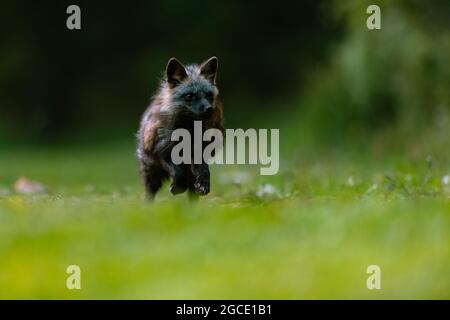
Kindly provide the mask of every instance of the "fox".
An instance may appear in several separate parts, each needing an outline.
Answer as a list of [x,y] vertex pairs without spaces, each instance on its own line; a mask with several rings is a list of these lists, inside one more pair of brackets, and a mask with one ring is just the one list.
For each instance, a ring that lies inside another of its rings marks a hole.
[[174,196],[188,191],[189,198],[196,199],[200,196],[207,195],[210,191],[210,173],[208,164],[204,161],[199,164],[174,164],[171,159],[171,152],[176,142],[170,140],[173,131],[180,128],[187,129],[193,135],[194,121],[202,121],[202,132],[212,128],[224,131],[223,122],[223,108],[220,100],[218,87],[216,82],[218,67],[218,58],[214,56],[199,64],[183,65],[178,59],[172,58],[168,61],[163,78],[156,93],[152,98],[149,106],[143,114],[137,136],[137,157],[139,164],[139,171],[145,187],[146,199],[153,200],[165,181],[171,179],[172,181],[169,190]]

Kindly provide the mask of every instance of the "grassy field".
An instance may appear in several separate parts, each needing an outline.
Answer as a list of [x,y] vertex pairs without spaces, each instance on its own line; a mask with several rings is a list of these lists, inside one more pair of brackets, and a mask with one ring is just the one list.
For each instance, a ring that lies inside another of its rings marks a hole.
[[[364,159],[349,156],[344,159],[332,156],[288,157],[282,159],[280,175],[262,178],[253,167],[213,167],[212,172],[212,193],[198,202],[189,202],[185,195],[172,198],[165,187],[154,203],[143,202],[143,190],[139,180],[132,145],[118,145],[102,148],[16,149],[0,152],[0,298],[138,298],[161,299],[178,298],[293,299],[316,298],[450,298],[450,185],[445,177],[450,173],[445,161],[422,157],[409,161],[396,158]],[[15,193],[12,185],[21,175],[40,182],[48,188],[46,193],[26,196]],[[73,264],[81,266],[81,290],[67,290],[66,285],[66,267]],[[381,268],[381,290],[368,290],[366,286],[366,268],[373,263]]]

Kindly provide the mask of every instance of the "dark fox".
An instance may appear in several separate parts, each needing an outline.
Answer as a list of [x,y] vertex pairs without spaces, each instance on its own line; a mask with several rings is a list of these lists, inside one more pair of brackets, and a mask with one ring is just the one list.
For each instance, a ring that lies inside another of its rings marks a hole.
[[161,82],[159,89],[152,99],[151,103],[142,118],[138,138],[137,156],[140,164],[140,173],[144,182],[147,198],[153,199],[165,180],[172,178],[172,183],[170,187],[170,192],[175,195],[188,191],[190,196],[195,197],[208,194],[210,190],[210,173],[207,163],[195,164],[185,164],[175,165],[171,159],[171,151],[176,142],[171,141],[172,132],[176,129],[181,128],[187,129],[193,135],[194,121],[202,121],[203,131],[213,128],[223,131],[223,110],[219,98],[219,92],[216,83],[216,77],[218,66],[218,60],[215,56],[200,65],[189,65],[185,67],[175,58],[170,59],[166,68],[165,77]]

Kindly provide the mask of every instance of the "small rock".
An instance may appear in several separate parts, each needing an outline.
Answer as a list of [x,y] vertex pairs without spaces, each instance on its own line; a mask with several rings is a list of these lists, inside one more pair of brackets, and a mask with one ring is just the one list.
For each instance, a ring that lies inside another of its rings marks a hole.
[[349,176],[346,182],[346,185],[349,187],[354,187],[355,185],[355,181],[353,177],[351,176]]
[[275,198],[279,197],[279,194],[276,188],[272,185],[268,184],[264,184],[263,186],[262,184],[256,192],[256,196],[261,199],[264,199]]
[[29,180],[29,179],[25,177],[20,177],[15,183],[14,188],[17,193],[24,194],[32,194],[43,193],[47,190],[46,189],[44,185],[38,182]]
[[450,177],[449,175],[445,175],[442,179],[442,184],[447,185],[449,185],[450,183]]
[[375,183],[371,185],[366,192],[367,193],[371,193],[377,190],[378,189],[378,185]]

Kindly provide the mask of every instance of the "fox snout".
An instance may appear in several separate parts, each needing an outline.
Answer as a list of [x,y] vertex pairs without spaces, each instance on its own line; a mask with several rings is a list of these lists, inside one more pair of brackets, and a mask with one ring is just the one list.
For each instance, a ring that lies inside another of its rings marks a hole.
[[209,103],[205,103],[207,104],[202,104],[200,107],[200,114],[203,116],[207,116],[211,115],[213,110],[213,106]]
[[206,99],[199,99],[197,102],[190,106],[188,106],[188,108],[192,113],[198,117],[205,118],[209,117],[208,116],[212,115],[213,111],[213,105]]

